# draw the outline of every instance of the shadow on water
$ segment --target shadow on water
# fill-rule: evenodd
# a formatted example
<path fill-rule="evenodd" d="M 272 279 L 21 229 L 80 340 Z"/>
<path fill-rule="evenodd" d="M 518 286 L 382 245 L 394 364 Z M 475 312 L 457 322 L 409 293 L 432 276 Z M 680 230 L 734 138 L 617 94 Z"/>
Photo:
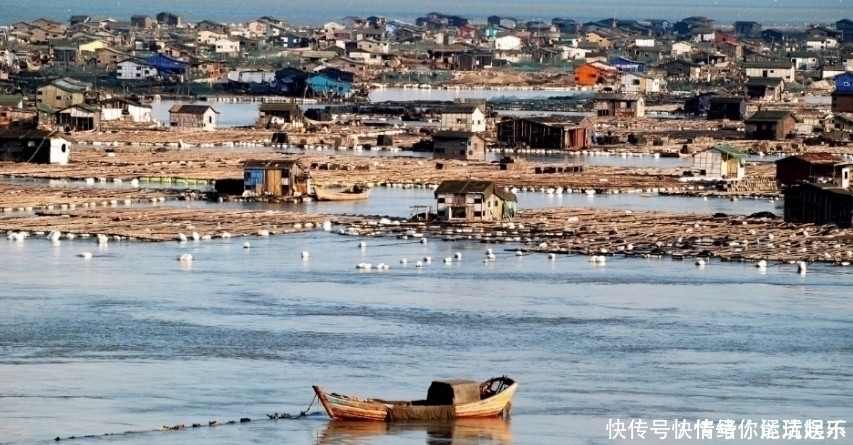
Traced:
<path fill-rule="evenodd" d="M 438 422 L 412 422 L 396 423 L 331 420 L 323 431 L 318 435 L 317 445 L 351 444 L 364 444 L 375 443 L 380 436 L 396 437 L 405 436 L 415 440 L 417 436 L 423 436 L 427 445 L 458 445 L 481 444 L 495 445 L 512 443 L 512 436 L 510 428 L 510 421 L 506 419 L 489 418 L 485 419 L 459 419 L 454 421 Z"/>

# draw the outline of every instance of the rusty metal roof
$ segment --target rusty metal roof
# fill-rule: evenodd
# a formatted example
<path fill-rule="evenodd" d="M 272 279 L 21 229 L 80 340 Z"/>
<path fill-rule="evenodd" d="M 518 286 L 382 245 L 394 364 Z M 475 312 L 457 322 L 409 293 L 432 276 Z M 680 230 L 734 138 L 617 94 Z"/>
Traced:
<path fill-rule="evenodd" d="M 802 160 L 814 164 L 829 164 L 833 165 L 844 162 L 841 158 L 831 153 L 825 152 L 811 152 L 790 156 L 776 161 L 777 164 L 793 158 Z"/>

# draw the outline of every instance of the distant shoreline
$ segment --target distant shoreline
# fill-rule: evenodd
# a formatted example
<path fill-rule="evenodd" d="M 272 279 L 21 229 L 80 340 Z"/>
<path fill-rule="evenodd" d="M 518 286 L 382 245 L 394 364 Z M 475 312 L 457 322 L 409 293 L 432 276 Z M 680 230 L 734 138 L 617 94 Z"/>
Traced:
<path fill-rule="evenodd" d="M 46 0 L 18 8 L 2 6 L 9 0 L 0 0 L 0 8 L 4 13 L 2 25 L 45 18 L 66 23 L 71 15 L 90 14 L 94 18 L 110 17 L 116 20 L 129 20 L 131 15 L 140 14 L 155 15 L 160 12 L 167 11 L 181 16 L 188 21 L 216 20 L 224 23 L 245 23 L 265 15 L 278 17 L 295 26 L 315 27 L 331 21 L 341 21 L 350 16 L 365 17 L 376 15 L 407 23 L 414 23 L 415 19 L 434 11 L 469 18 L 476 24 L 485 24 L 487 16 L 496 15 L 517 18 L 524 21 L 539 20 L 548 22 L 557 17 L 573 19 L 581 23 L 615 17 L 619 19 L 643 21 L 651 19 L 666 19 L 673 23 L 687 16 L 706 16 L 716 21 L 719 26 L 730 27 L 736 21 L 757 21 L 765 28 L 796 29 L 812 25 L 833 23 L 842 18 L 853 18 L 849 6 L 831 2 L 821 6 L 804 6 L 800 3 L 769 2 L 765 5 L 756 1 L 746 5 L 734 2 L 730 5 L 687 5 L 678 2 L 661 0 L 652 4 L 627 8 L 619 2 L 605 0 L 566 8 L 565 2 L 558 0 L 545 0 L 538 3 L 535 10 L 504 0 L 468 3 L 463 11 L 456 4 L 442 1 L 403 5 L 380 0 L 352 5 L 342 5 L 331 0 L 293 1 L 288 3 L 287 8 L 256 0 L 246 0 L 239 2 L 212 2 L 221 7 L 214 8 L 206 1 L 187 0 L 179 5 L 163 0 L 148 1 L 144 6 L 129 2 L 94 0 L 75 9 L 62 0 Z"/>

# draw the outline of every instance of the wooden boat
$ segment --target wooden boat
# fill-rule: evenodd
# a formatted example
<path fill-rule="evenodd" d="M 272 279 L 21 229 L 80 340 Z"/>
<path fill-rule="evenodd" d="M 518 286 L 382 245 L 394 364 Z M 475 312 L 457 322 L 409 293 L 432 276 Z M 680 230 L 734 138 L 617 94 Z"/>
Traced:
<path fill-rule="evenodd" d="M 492 378 L 481 383 L 469 380 L 434 381 L 430 386 L 425 400 L 402 401 L 389 401 L 378 399 L 365 399 L 326 392 L 319 386 L 313 386 L 314 391 L 327 413 L 332 419 L 388 422 L 401 421 L 434 421 L 470 418 L 502 417 L 508 415 L 511 405 L 511 400 L 519 384 L 510 378 L 504 376 Z"/>
<path fill-rule="evenodd" d="M 361 200 L 368 199 L 371 189 L 354 186 L 353 188 L 337 191 L 315 186 L 314 188 L 316 197 L 318 201 L 340 201 Z"/>

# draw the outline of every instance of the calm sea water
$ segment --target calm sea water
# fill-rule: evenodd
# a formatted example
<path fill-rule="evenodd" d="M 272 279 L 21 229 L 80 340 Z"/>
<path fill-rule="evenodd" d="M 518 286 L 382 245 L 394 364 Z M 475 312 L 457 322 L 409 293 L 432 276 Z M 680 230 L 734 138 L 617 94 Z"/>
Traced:
<path fill-rule="evenodd" d="M 802 26 L 807 22 L 833 22 L 844 16 L 850 16 L 850 5 L 840 0 L 815 0 L 805 3 L 794 0 L 754 0 L 747 3 L 736 0 L 719 0 L 704 2 L 665 0 L 626 3 L 616 0 L 601 0 L 593 2 L 554 0 L 539 0 L 534 7 L 527 3 L 504 0 L 459 2 L 448 0 L 433 0 L 425 2 L 405 2 L 386 0 L 365 0 L 345 2 L 330 0 L 295 0 L 284 3 L 272 3 L 262 0 L 185 0 L 179 3 L 166 0 L 148 0 L 144 4 L 125 0 L 91 0 L 79 5 L 60 0 L 46 0 L 22 3 L 11 0 L 0 0 L 1 21 L 10 24 L 20 20 L 29 21 L 42 16 L 63 21 L 76 14 L 89 14 L 93 16 L 111 16 L 119 20 L 128 20 L 133 13 L 155 15 L 163 10 L 178 14 L 191 21 L 210 19 L 228 23 L 243 22 L 267 15 L 275 16 L 291 23 L 316 25 L 350 16 L 378 15 L 410 22 L 432 11 L 465 16 L 483 24 L 489 15 L 513 16 L 523 20 L 538 20 L 549 21 L 555 17 L 566 17 L 581 21 L 599 20 L 608 17 L 642 20 L 652 18 L 675 20 L 690 16 L 702 15 L 722 21 L 753 20 L 768 24 L 785 24 Z"/>
<path fill-rule="evenodd" d="M 555 444 L 610 443 L 605 428 L 609 419 L 780 419 L 852 420 L 853 308 L 848 292 L 853 269 L 812 266 L 804 277 L 788 265 L 772 265 L 762 274 L 750 265 L 713 263 L 700 269 L 688 262 L 610 258 L 605 266 L 593 266 L 583 257 L 514 256 L 496 245 L 497 261 L 483 264 L 483 243 L 431 241 L 424 245 L 396 239 L 367 239 L 366 249 L 356 247 L 361 239 L 315 232 L 291 236 L 250 239 L 251 249 L 241 248 L 245 238 L 194 243 L 112 243 L 100 248 L 92 240 L 0 242 L 0 308 L 0 444 L 48 444 L 56 436 L 116 433 L 113 437 L 80 439 L 71 443 L 178 444 L 286 443 L 291 444 Z M 265 413 L 303 411 L 312 399 L 310 384 L 321 384 L 337 392 L 393 398 L 422 397 L 432 379 L 458 377 L 481 378 L 506 374 L 521 382 L 509 423 L 384 427 L 330 423 L 315 405 L 306 419 L 266 421 Z M 390 263 L 388 272 L 357 272 L 356 262 Z M 171 432 L 151 432 L 159 426 L 199 422 L 205 427 Z M 235 420 L 250 416 L 252 423 L 207 428 L 208 420 Z M 421 269 L 411 268 L 411 261 L 429 255 L 437 260 Z M 190 266 L 179 263 L 176 256 L 189 252 L 197 259 Z M 460 252 L 463 260 L 447 265 L 437 259 Z M 95 253 L 89 261 L 75 256 L 83 250 Z M 398 265 L 401 257 L 411 259 L 409 268 Z M 310 259 L 302 262 L 299 251 L 310 251 Z"/>

